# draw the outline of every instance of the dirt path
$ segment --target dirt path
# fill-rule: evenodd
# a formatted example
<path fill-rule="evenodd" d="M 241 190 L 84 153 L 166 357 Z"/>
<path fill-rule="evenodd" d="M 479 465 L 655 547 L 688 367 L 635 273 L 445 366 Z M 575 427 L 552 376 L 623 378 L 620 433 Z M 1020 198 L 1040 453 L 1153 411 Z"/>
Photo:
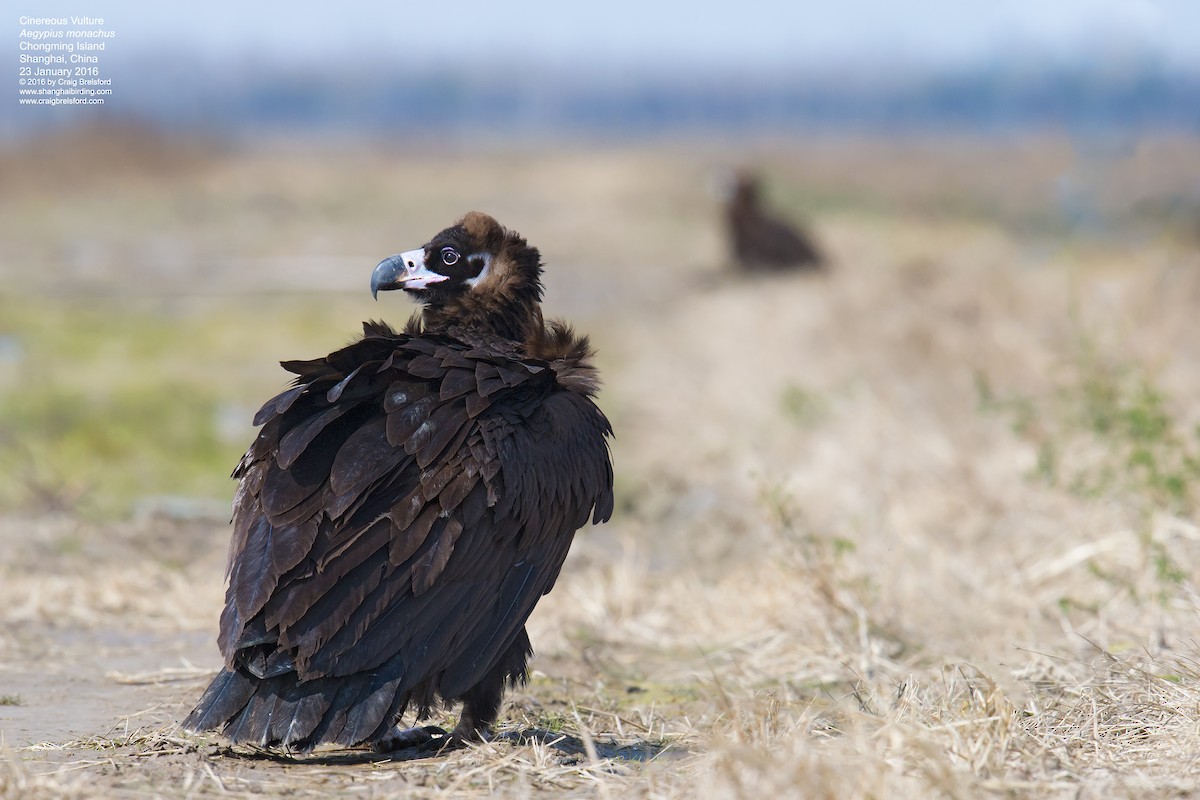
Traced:
<path fill-rule="evenodd" d="M 8 746 L 15 747 L 117 736 L 130 727 L 164 726 L 177 719 L 188 689 L 193 693 L 213 670 L 188 665 L 215 665 L 217 654 L 211 635 L 196 633 L 175 634 L 141 633 L 109 629 L 47 629 L 19 631 L 14 648 L 6 647 L 0 667 L 0 693 L 20 699 L 17 704 L 0 706 L 0 729 Z"/>

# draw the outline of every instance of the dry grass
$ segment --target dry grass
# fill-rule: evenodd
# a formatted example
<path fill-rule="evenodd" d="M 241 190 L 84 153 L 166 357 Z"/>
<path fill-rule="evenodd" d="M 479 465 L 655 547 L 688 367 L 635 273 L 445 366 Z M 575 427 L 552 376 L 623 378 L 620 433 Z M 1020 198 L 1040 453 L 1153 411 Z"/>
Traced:
<path fill-rule="evenodd" d="M 971 214 L 905 213 L 872 201 L 824 208 L 813 222 L 837 262 L 829 277 L 739 283 L 719 274 L 720 248 L 703 182 L 712 154 L 614 151 L 483 156 L 279 152 L 190 156 L 186 170 L 124 184 L 82 229 L 41 225 L 25 232 L 3 212 L 7 255 L 93 275 L 91 321 L 128 285 L 142 298 L 128 314 L 179 321 L 170 349 L 130 351 L 119 326 L 86 365 L 88 390 L 99 395 L 118 384 L 131 351 L 178 385 L 214 385 L 213 404 L 247 404 L 280 381 L 271 359 L 306 355 L 344 340 L 360 316 L 404 317 L 409 309 L 336 292 L 325 314 L 313 296 L 274 300 L 271 286 L 358 290 L 375 259 L 430 232 L 467 207 L 487 208 L 540 244 L 550 265 L 549 303 L 597 339 L 607 384 L 601 401 L 617 428 L 618 513 L 610 525 L 581 535 L 557 587 L 530 621 L 538 656 L 532 681 L 506 704 L 497 741 L 440 757 L 398 760 L 333 750 L 304 759 L 237 748 L 175 729 L 212 668 L 227 529 L 220 518 L 177 519 L 149 511 L 129 522 L 13 511 L 0 518 L 0 693 L 20 700 L 0 707 L 0 797 L 317 796 L 814 797 L 1180 797 L 1200 794 L 1200 672 L 1195 641 L 1200 500 L 1200 252 L 1189 241 L 1136 226 L 1095 240 L 1047 237 Z M 950 189 L 1008 209 L 1049 189 L 1065 157 L 1059 147 L 1024 149 L 1002 191 L 987 151 L 910 148 Z M 858 165 L 886 162 L 887 147 L 856 161 L 773 148 L 780 199 L 804 180 L 866 192 Z M 1140 149 L 1111 169 L 1152 201 L 1194 178 L 1155 160 L 1196 146 L 1177 142 Z M 908 162 L 880 178 L 880 197 L 941 197 Z M 52 307 L 26 272 L 19 320 L 36 319 L 40 305 L 69 327 L 73 301 Z M 86 186 L 60 210 L 60 221 L 85 217 L 100 189 Z M 216 265 L 203 282 L 231 296 L 188 297 L 189 271 Z M 5 365 L 0 392 L 13 392 L 26 365 Z M 974 185 L 961 171 L 983 163 Z M 16 325 L 8 334 L 46 342 Z"/>

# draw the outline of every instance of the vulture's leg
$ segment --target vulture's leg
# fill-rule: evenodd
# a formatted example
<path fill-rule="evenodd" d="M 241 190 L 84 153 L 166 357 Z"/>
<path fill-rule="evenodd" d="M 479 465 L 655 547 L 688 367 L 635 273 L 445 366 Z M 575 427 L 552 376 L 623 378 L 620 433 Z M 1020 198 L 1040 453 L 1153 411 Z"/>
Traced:
<path fill-rule="evenodd" d="M 497 717 L 505 686 L 524 682 L 527 676 L 526 663 L 532 652 L 526 629 L 522 628 L 512 643 L 480 681 L 462 697 L 463 707 L 459 722 L 450 736 L 459 742 L 487 740 Z"/>
<path fill-rule="evenodd" d="M 467 742 L 487 741 L 496 719 L 506 685 L 525 681 L 526 675 L 526 663 L 531 652 L 530 643 L 526 632 L 523 628 L 509 648 L 477 684 L 459 698 L 463 704 L 459 722 L 453 731 L 449 733 L 439 727 L 430 725 L 407 728 L 395 727 L 389 734 L 374 742 L 373 749 L 377 752 L 388 752 L 413 747 L 435 751 L 460 747 Z"/>

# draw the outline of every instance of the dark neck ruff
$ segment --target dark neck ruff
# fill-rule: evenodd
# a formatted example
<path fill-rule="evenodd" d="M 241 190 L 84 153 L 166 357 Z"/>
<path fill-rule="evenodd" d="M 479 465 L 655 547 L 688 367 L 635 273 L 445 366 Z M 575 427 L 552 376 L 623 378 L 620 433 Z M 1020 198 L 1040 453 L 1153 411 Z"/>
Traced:
<path fill-rule="evenodd" d="M 472 346 L 492 350 L 514 358 L 529 357 L 529 343 L 540 340 L 544 326 L 540 304 L 533 300 L 510 299 L 506 303 L 496 298 L 464 298 L 443 307 L 425 309 L 422 316 L 424 331 L 445 334 Z"/>

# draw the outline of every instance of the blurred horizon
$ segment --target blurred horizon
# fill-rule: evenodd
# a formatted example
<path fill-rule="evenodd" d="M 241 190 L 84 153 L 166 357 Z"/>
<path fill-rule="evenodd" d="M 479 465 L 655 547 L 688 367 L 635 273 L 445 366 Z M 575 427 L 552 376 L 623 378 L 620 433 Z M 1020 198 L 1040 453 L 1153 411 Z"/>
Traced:
<path fill-rule="evenodd" d="M 223 1 L 192 8 L 136 5 L 130 0 L 103 0 L 86 7 L 51 2 L 9 17 L 92 14 L 116 32 L 101 62 L 113 81 L 113 97 L 102 107 L 9 107 L 0 135 L 13 140 L 96 119 L 136 119 L 169 130 L 221 136 L 384 134 L 404 139 L 615 137 L 854 133 L 971 133 L 992 136 L 1051 129 L 1077 136 L 1200 131 L 1200 5 L 1175 0 L 1074 0 L 1053 4 L 1023 2 L 967 10 L 944 0 L 920 0 L 900 8 L 868 0 L 853 0 L 829 7 L 751 0 L 722 10 L 616 1 L 603 10 L 564 8 L 539 0 L 501 7 L 470 0 L 449 10 L 354 0 L 317 13 L 300 13 L 275 1 L 242 6 Z"/>
<path fill-rule="evenodd" d="M 132 0 L 92 0 L 86 4 L 49 0 L 29 9 L 17 8 L 11 18 L 82 14 L 100 17 L 120 34 L 121 52 L 151 51 L 239 58 L 252 54 L 270 61 L 301 64 L 383 50 L 393 60 L 412 63 L 443 62 L 495 67 L 503 63 L 563 67 L 574 64 L 603 72 L 673 66 L 731 69 L 847 65 L 863 61 L 939 68 L 967 66 L 1008 57 L 1052 57 L 1078 61 L 1104 61 L 1130 53 L 1155 52 L 1179 66 L 1200 69 L 1195 33 L 1200 27 L 1200 6 L 1187 0 L 1061 0 L 1051 4 L 1028 0 L 968 7 L 954 0 L 911 0 L 901 6 L 872 0 L 845 0 L 837 4 L 786 3 L 779 0 L 743 0 L 735 6 L 613 0 L 602 7 L 565 6 L 545 0 L 518 0 L 501 6 L 482 0 L 460 0 L 451 7 L 428 4 L 391 4 L 375 0 L 347 0 L 320 10 L 271 0 L 250 4 L 221 0 L 193 6 L 169 5 L 151 6 Z"/>

